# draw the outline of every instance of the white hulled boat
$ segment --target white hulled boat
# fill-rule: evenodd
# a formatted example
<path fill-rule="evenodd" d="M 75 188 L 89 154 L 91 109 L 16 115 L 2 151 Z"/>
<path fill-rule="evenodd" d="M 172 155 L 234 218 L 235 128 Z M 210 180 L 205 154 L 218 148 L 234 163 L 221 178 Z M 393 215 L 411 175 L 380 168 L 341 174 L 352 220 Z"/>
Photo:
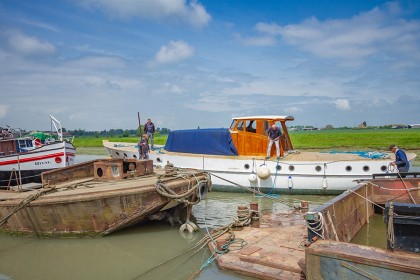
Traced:
<path fill-rule="evenodd" d="M 371 179 L 372 174 L 390 172 L 390 163 L 396 158 L 392 153 L 362 152 L 355 153 L 345 152 L 302 152 L 294 150 L 286 126 L 286 122 L 294 120 L 292 116 L 273 116 L 254 116 L 234 118 L 229 129 L 201 129 L 172 131 L 169 136 L 165 147 L 151 152 L 149 156 L 157 166 L 164 166 L 168 161 L 176 167 L 202 169 L 212 174 L 213 189 L 224 191 L 236 191 L 241 190 L 241 186 L 259 189 L 263 192 L 276 193 L 337 194 L 357 185 L 356 180 Z M 117 158 L 138 158 L 137 144 L 109 142 L 104 140 L 104 145 L 110 157 Z M 271 151 L 272 157 L 265 159 L 268 141 L 267 132 L 269 126 L 274 123 L 283 131 L 280 141 L 280 159 L 276 159 L 274 144 Z M 410 153 L 406 155 L 411 163 L 417 155 Z"/>
<path fill-rule="evenodd" d="M 73 144 L 63 138 L 62 132 L 61 123 L 52 116 L 50 116 L 58 135 L 57 140 L 51 140 L 43 142 L 36 138 L 30 137 L 15 137 L 11 131 L 4 128 L 0 134 L 0 186 L 8 186 L 19 185 L 29 183 L 40 183 L 41 179 L 40 174 L 45 171 L 73 165 L 74 163 L 76 149 Z"/>

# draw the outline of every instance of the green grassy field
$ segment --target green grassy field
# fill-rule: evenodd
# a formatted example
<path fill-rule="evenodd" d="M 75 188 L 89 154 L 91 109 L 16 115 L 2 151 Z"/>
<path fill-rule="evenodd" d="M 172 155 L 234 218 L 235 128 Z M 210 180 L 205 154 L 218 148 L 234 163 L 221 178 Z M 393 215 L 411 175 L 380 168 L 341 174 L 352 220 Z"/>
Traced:
<path fill-rule="evenodd" d="M 290 136 L 295 150 L 325 150 L 329 149 L 354 151 L 357 150 L 364 151 L 368 150 L 387 151 L 390 144 L 395 144 L 408 152 L 413 152 L 419 155 L 416 159 L 416 165 L 420 163 L 420 129 L 362 129 L 358 130 L 329 130 L 307 131 L 291 131 Z M 77 148 L 79 153 L 92 154 L 102 154 L 106 151 L 102 147 L 102 139 L 106 139 L 112 142 L 138 142 L 139 137 L 101 138 L 74 138 L 74 144 Z M 155 144 L 165 145 L 167 139 L 167 135 L 157 135 L 155 138 Z"/>

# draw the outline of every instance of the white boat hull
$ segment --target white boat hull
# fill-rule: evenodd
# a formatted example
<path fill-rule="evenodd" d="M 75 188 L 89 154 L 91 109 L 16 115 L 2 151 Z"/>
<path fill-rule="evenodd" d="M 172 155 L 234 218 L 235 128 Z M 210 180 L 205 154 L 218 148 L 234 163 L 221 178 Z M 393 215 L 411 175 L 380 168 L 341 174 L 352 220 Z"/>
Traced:
<path fill-rule="evenodd" d="M 70 143 L 65 141 L 61 142 L 57 142 L 45 145 L 41 147 L 23 153 L 0 156 L 0 185 L 6 186 L 9 185 L 15 185 L 20 183 L 41 182 L 40 174 L 45 171 L 54 169 L 73 165 L 75 157 L 75 147 Z M 21 178 L 21 182 L 16 180 L 16 178 Z"/>
<path fill-rule="evenodd" d="M 393 158 L 379 159 L 362 158 L 355 160 L 336 160 L 340 155 L 331 156 L 326 153 L 312 153 L 321 155 L 326 160 L 289 160 L 287 156 L 279 161 L 259 159 L 250 157 L 220 156 L 183 154 L 167 152 L 152 151 L 149 156 L 157 167 L 162 167 L 168 162 L 179 168 L 191 168 L 204 170 L 212 174 L 213 189 L 221 191 L 244 191 L 248 188 L 255 188 L 265 193 L 280 193 L 325 194 L 337 194 L 357 185 L 356 181 L 372 179 L 372 174 L 387 173 L 389 165 Z M 109 156 L 113 158 L 138 158 L 138 152 L 134 144 L 103 142 Z M 260 167 L 265 165 L 268 169 L 270 174 L 268 178 L 264 180 L 251 174 L 257 175 Z M 410 161 L 414 160 L 415 154 L 409 154 Z M 251 181 L 250 177 L 256 177 L 256 181 Z M 300 158 L 306 157 L 303 152 Z"/>

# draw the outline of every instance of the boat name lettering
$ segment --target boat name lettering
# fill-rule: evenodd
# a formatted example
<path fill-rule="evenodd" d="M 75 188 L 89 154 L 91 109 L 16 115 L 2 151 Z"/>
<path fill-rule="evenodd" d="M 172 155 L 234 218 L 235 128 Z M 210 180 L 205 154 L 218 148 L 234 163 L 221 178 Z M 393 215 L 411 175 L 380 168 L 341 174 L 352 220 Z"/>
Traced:
<path fill-rule="evenodd" d="M 35 165 L 40 165 L 49 164 L 52 162 L 48 161 L 38 161 L 40 162 L 35 162 Z"/>

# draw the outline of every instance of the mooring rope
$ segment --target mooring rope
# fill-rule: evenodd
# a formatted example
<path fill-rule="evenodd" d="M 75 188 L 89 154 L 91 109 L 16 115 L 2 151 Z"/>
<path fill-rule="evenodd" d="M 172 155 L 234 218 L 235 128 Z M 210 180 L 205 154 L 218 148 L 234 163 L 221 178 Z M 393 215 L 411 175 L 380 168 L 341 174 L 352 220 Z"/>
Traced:
<path fill-rule="evenodd" d="M 27 206 L 28 204 L 37 199 L 43 195 L 53 190 L 56 190 L 53 188 L 45 188 L 47 189 L 43 189 L 35 194 L 33 194 L 29 196 L 23 200 L 13 209 L 11 213 L 10 213 L 6 216 L 0 221 L 0 227 L 5 223 L 7 222 L 10 217 L 16 213 L 21 209 Z"/>
<path fill-rule="evenodd" d="M 243 188 L 248 191 L 258 195 L 264 197 L 280 202 L 290 207 L 291 208 L 295 209 L 300 208 L 287 201 L 277 198 L 271 196 L 255 190 L 249 187 L 244 186 L 237 183 L 224 178 L 214 174 L 215 173 L 209 173 L 213 176 L 232 184 L 241 188 Z"/>
<path fill-rule="evenodd" d="M 312 223 L 307 220 L 305 220 L 307 227 L 310 230 L 317 235 L 323 239 L 325 239 L 324 234 L 324 227 L 323 214 L 320 212 L 318 212 L 319 220 Z M 317 233 L 320 231 L 321 231 L 321 233 Z"/>
<path fill-rule="evenodd" d="M 161 195 L 187 205 L 194 205 L 200 202 L 201 198 L 201 187 L 205 185 L 209 185 L 211 181 L 210 176 L 207 172 L 206 175 L 206 179 L 200 180 L 197 176 L 196 172 L 188 172 L 183 170 L 177 169 L 167 165 L 165 168 L 166 173 L 159 176 L 157 181 L 154 185 L 157 192 Z M 176 193 L 166 185 L 164 180 L 169 178 L 181 178 L 188 181 L 188 191 L 181 194 Z M 196 201 L 191 201 L 186 198 L 194 195 L 196 193 Z M 194 177 L 197 183 L 191 187 L 192 182 L 191 177 Z"/>
<path fill-rule="evenodd" d="M 394 210 L 393 212 L 394 207 L 391 201 L 390 206 L 388 212 L 388 220 L 387 237 L 391 249 L 394 249 L 395 245 L 394 226 L 394 221 L 393 223 L 394 215 Z"/>

